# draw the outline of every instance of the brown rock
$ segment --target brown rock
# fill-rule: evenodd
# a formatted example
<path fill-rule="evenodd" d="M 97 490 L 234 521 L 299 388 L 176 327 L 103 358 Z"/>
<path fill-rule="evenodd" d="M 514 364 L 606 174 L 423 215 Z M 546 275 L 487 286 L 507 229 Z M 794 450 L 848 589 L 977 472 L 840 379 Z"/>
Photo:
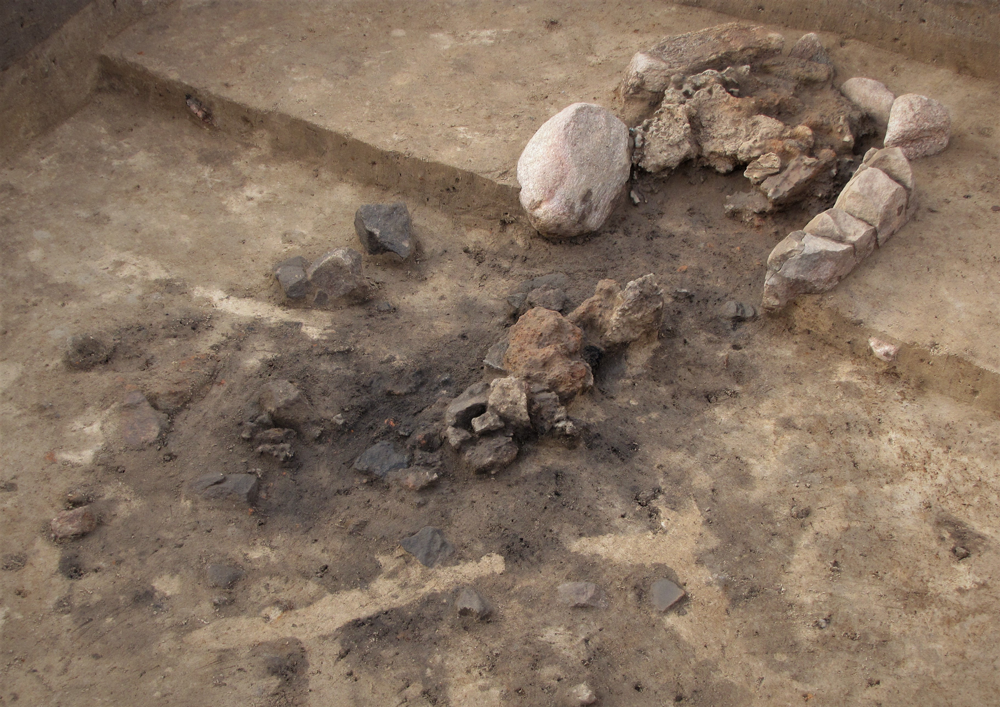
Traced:
<path fill-rule="evenodd" d="M 781 35 L 770 32 L 762 27 L 744 23 L 729 23 L 685 34 L 665 38 L 646 51 L 637 53 L 629 64 L 618 94 L 630 125 L 636 124 L 649 115 L 660 102 L 673 77 L 678 74 L 688 76 L 702 71 L 754 63 L 779 54 L 784 42 Z"/>
<path fill-rule="evenodd" d="M 82 506 L 75 509 L 61 512 L 51 521 L 50 528 L 52 536 L 57 541 L 83 536 L 93 531 L 97 526 L 97 519 L 88 506 Z"/>
<path fill-rule="evenodd" d="M 662 318 L 663 302 L 662 292 L 652 273 L 627 284 L 623 290 L 614 280 L 601 280 L 595 289 L 595 295 L 585 301 L 568 316 L 569 320 L 583 328 L 605 348 L 618 346 L 655 335 L 659 329 Z"/>
<path fill-rule="evenodd" d="M 177 361 L 150 383 L 147 389 L 147 394 L 150 404 L 158 410 L 172 415 L 206 394 L 214 379 L 218 365 L 217 357 L 209 354 L 199 354 Z"/>
<path fill-rule="evenodd" d="M 487 473 L 494 474 L 498 471 L 508 466 L 516 459 L 519 449 L 517 444 L 510 438 L 501 436 L 480 439 L 463 453 L 463 459 L 466 465 L 475 473 Z"/>
<path fill-rule="evenodd" d="M 510 330 L 510 343 L 504 358 L 504 367 L 514 375 L 531 382 L 543 384 L 558 394 L 562 400 L 570 400 L 583 390 L 593 385 L 593 377 L 590 368 L 580 357 L 583 335 L 582 331 L 557 312 L 542 308 L 537 308 L 527 311 Z"/>
<path fill-rule="evenodd" d="M 261 409 L 270 416 L 274 424 L 301 432 L 312 418 L 312 409 L 305 397 L 294 384 L 287 380 L 279 379 L 268 382 L 264 385 L 258 398 Z"/>

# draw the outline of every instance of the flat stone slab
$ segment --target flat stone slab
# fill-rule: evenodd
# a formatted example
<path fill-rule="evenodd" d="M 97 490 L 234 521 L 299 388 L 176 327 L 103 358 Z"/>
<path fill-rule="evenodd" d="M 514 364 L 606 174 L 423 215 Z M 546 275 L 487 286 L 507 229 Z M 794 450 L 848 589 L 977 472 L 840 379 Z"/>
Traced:
<path fill-rule="evenodd" d="M 404 538 L 400 543 L 404 550 L 410 553 L 424 566 L 431 567 L 449 556 L 454 552 L 454 548 L 444 536 L 440 529 L 428 526 L 415 534 Z"/>

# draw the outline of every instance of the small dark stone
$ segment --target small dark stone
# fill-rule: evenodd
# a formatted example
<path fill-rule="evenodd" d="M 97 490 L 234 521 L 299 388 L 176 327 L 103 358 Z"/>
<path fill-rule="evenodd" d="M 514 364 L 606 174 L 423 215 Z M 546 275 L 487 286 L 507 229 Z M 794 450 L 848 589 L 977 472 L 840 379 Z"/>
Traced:
<path fill-rule="evenodd" d="M 219 608 L 223 607 L 228 606 L 234 603 L 233 597 L 226 595 L 220 595 L 222 596 L 217 596 L 212 599 L 212 603 L 214 607 Z"/>
<path fill-rule="evenodd" d="M 375 304 L 375 310 L 379 313 L 392 313 L 397 309 L 390 302 L 382 301 Z"/>
<path fill-rule="evenodd" d="M 488 618 L 492 613 L 492 609 L 486 600 L 473 587 L 464 587 L 460 591 L 456 601 L 456 608 L 460 616 L 470 616 L 480 621 Z"/>
<path fill-rule="evenodd" d="M 252 474 L 234 474 L 226 475 L 214 472 L 202 476 L 191 483 L 191 488 L 204 498 L 212 500 L 235 501 L 244 504 L 251 504 L 256 500 L 259 489 L 259 481 L 257 476 Z"/>
<path fill-rule="evenodd" d="M 408 454 L 398 451 L 392 443 L 387 441 L 382 441 L 367 449 L 355 462 L 354 469 L 359 472 L 369 474 L 383 480 L 392 471 L 406 468 L 410 462 L 410 458 Z"/>
<path fill-rule="evenodd" d="M 427 452 L 433 452 L 438 450 L 441 445 L 441 438 L 440 429 L 436 426 L 427 426 L 417 429 L 408 439 L 408 445 L 412 448 Z"/>
<path fill-rule="evenodd" d="M 206 568 L 206 575 L 209 587 L 229 589 L 246 574 L 240 567 L 219 564 L 209 564 Z"/>
<path fill-rule="evenodd" d="M 651 588 L 651 602 L 658 611 L 665 612 L 686 596 L 684 590 L 672 581 L 665 579 L 654 582 Z"/>
<path fill-rule="evenodd" d="M 271 456 L 281 462 L 291 461 L 295 455 L 294 451 L 289 443 L 281 443 L 279 444 L 261 444 L 255 449 L 256 453 L 262 455 L 266 454 Z"/>
<path fill-rule="evenodd" d="M 597 608 L 605 606 L 604 594 L 599 586 L 590 582 L 568 582 L 560 585 L 557 589 L 561 601 L 571 607 L 578 608 Z"/>
<path fill-rule="evenodd" d="M 405 538 L 400 542 L 403 549 L 410 553 L 423 565 L 430 568 L 453 553 L 454 548 L 445 538 L 441 530 L 433 527 L 427 526 L 414 535 Z"/>
<path fill-rule="evenodd" d="M 87 334 L 71 337 L 65 357 L 66 363 L 71 367 L 78 370 L 89 370 L 98 365 L 106 363 L 110 358 L 114 350 L 114 344 L 92 335 Z"/>
<path fill-rule="evenodd" d="M 301 431 L 312 418 L 312 409 L 305 397 L 294 384 L 287 380 L 278 379 L 270 381 L 264 385 L 259 396 L 259 403 L 261 408 L 274 423 L 283 427 Z"/>
<path fill-rule="evenodd" d="M 290 299 L 302 299 L 308 294 L 309 282 L 306 272 L 309 263 L 303 256 L 297 256 L 278 263 L 274 268 L 274 273 L 286 296 Z"/>
<path fill-rule="evenodd" d="M 97 519 L 88 506 L 82 506 L 74 509 L 61 512 L 51 521 L 50 526 L 52 536 L 56 541 L 71 539 L 85 535 L 93 531 L 97 526 Z"/>
<path fill-rule="evenodd" d="M 970 550 L 963 546 L 959 545 L 955 545 L 952 549 L 953 555 L 959 560 L 963 560 L 971 556 Z"/>
<path fill-rule="evenodd" d="M 360 241 L 367 253 L 373 255 L 392 252 L 405 259 L 412 253 L 412 228 L 410 215 L 404 202 L 397 202 L 390 204 L 368 204 L 359 208 L 355 217 L 355 229 Z"/>
<path fill-rule="evenodd" d="M 355 300 L 365 299 L 368 295 L 368 287 L 363 272 L 361 255 L 352 249 L 340 248 L 324 254 L 310 266 L 306 273 L 309 281 L 318 291 L 314 300 L 317 305 L 327 304 L 329 300 L 344 297 L 350 297 Z"/>

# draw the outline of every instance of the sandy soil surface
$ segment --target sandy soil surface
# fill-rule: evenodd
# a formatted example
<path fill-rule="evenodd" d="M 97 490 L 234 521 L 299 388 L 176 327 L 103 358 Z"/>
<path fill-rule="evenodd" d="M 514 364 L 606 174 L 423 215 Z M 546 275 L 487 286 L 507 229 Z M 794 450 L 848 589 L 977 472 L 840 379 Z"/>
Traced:
<path fill-rule="evenodd" d="M 808 216 L 794 210 L 749 227 L 723 216 L 724 197 L 746 187 L 743 177 L 685 167 L 666 180 L 639 179 L 640 204 L 623 204 L 600 235 L 562 244 L 543 241 L 516 219 L 487 218 L 456 195 L 387 191 L 349 180 L 320 160 L 293 159 L 268 140 L 244 140 L 126 96 L 101 93 L 79 114 L 0 165 L 1 270 L 0 319 L 0 705 L 575 705 L 574 687 L 586 682 L 602 705 L 986 705 L 997 695 L 998 423 L 995 411 L 931 393 L 867 353 L 863 340 L 829 348 L 795 316 L 734 322 L 719 315 L 725 301 L 759 302 L 763 263 L 774 244 Z M 582 432 L 574 442 L 528 439 L 513 464 L 492 477 L 472 475 L 447 448 L 438 453 L 441 479 L 420 492 L 372 480 L 352 468 L 360 453 L 380 440 L 402 445 L 448 400 L 484 377 L 483 356 L 512 323 L 505 299 L 524 280 L 555 272 L 567 274 L 570 307 L 590 296 L 599 280 L 655 276 L 668 300 L 656 345 L 603 358 L 593 388 L 568 408 Z M 406 200 L 419 247 L 407 264 L 364 256 L 374 296 L 366 303 L 323 310 L 288 303 L 270 272 L 275 263 L 298 254 L 313 260 L 333 247 L 359 247 L 352 222 L 360 204 Z M 309 398 L 313 424 L 296 436 L 290 461 L 261 454 L 241 435 L 267 382 L 289 379 Z M 255 504 L 214 502 L 200 497 L 190 483 L 208 472 L 253 474 L 261 487 Z M 442 564 L 424 568 L 399 543 L 427 525 L 440 528 L 455 550 Z M 153 402 L 167 420 L 161 437 L 143 446 L 129 443 L 135 390 Z M 99 525 L 80 539 L 54 542 L 48 524 L 60 510 L 89 505 Z M 106 361 L 84 371 L 67 364 L 68 340 L 81 334 L 114 345 Z M 594 582 L 605 594 L 601 607 L 570 608 L 556 589 L 569 580 Z M 485 622 L 457 614 L 455 596 L 466 585 L 475 587 L 494 608 Z M 666 614 L 652 607 L 651 585 L 662 578 L 679 583 L 688 596 Z M 237 569 L 231 586 L 216 586 L 215 564 Z M 982 207 L 994 193 L 995 178 L 969 199 Z"/>
<path fill-rule="evenodd" d="M 786 223 L 749 233 L 721 216 L 720 200 L 742 180 L 693 170 L 637 185 L 648 201 L 621 209 L 603 235 L 575 244 L 549 244 L 512 225 L 461 220 L 411 202 L 421 253 L 409 266 L 366 260 L 378 293 L 372 303 L 325 312 L 286 306 L 268 268 L 283 257 L 354 245 L 353 214 L 359 204 L 396 196 L 342 182 L 335 174 L 240 146 L 189 121 L 170 119 L 114 96 L 100 96 L 90 107 L 3 168 L 4 256 L 2 474 L 2 699 L 5 704 L 123 704 L 155 700 L 173 704 L 556 704 L 585 681 L 605 704 L 907 704 L 987 704 L 995 693 L 996 416 L 916 391 L 875 359 L 846 359 L 780 319 L 732 325 L 717 314 L 726 299 L 751 300 L 761 261 Z M 446 453 L 441 482 L 419 493 L 372 482 L 351 469 L 354 459 L 373 442 L 412 431 L 420 412 L 483 376 L 480 359 L 509 323 L 503 297 L 522 280 L 555 271 L 568 274 L 572 302 L 581 302 L 603 276 L 625 281 L 652 271 L 670 299 L 656 350 L 601 363 L 595 388 L 569 409 L 585 430 L 573 448 L 548 440 L 526 444 L 514 465 L 492 478 L 465 474 Z M 258 455 L 239 434 L 265 381 L 291 379 L 306 393 L 326 424 L 316 439 L 298 439 L 289 464 Z M 122 444 L 123 399 L 132 389 L 171 403 L 169 431 L 160 443 L 135 451 Z M 255 507 L 215 505 L 196 497 L 188 483 L 209 471 L 257 473 L 263 493 Z M 48 521 L 68 503 L 91 499 L 101 525 L 82 539 L 56 544 L 48 536 Z M 424 569 L 398 543 L 425 525 L 439 526 L 457 550 L 446 565 Z M 83 332 L 115 341 L 111 360 L 84 373 L 63 362 L 68 337 Z M 606 608 L 570 609 L 558 601 L 557 585 L 576 580 L 596 582 L 606 592 Z M 463 585 L 474 585 L 496 608 L 488 623 L 457 616 L 453 597 Z M 650 585 L 659 578 L 675 579 L 689 594 L 680 608 L 660 615 L 649 602 Z M 229 590 L 209 587 L 206 565 L 236 565 L 246 574 Z"/>

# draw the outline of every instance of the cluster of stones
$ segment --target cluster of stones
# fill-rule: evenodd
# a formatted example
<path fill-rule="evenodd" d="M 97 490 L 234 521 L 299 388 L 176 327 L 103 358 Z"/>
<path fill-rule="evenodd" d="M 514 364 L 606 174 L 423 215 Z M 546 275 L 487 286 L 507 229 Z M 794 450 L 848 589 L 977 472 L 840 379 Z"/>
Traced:
<path fill-rule="evenodd" d="M 301 255 L 279 262 L 272 271 L 288 300 L 304 300 L 312 296 L 312 305 L 322 307 L 341 303 L 362 302 L 369 298 L 371 291 L 363 272 L 362 255 L 352 248 L 337 248 L 324 254 L 311 263 Z M 406 260 L 413 251 L 412 226 L 409 211 L 403 202 L 386 204 L 372 204 L 360 206 L 355 217 L 355 230 L 365 253 L 375 256 L 386 254 L 398 260 Z"/>
<path fill-rule="evenodd" d="M 870 150 L 832 208 L 817 215 L 800 230 L 792 232 L 776 246 L 768 258 L 762 305 L 767 310 L 777 311 L 798 295 L 820 293 L 832 288 L 878 247 L 883 246 L 908 219 L 913 198 L 914 182 L 909 162 L 900 147 Z"/>
<path fill-rule="evenodd" d="M 448 404 L 443 415 L 443 438 L 459 455 L 465 467 L 476 473 L 495 473 L 516 460 L 520 445 L 530 438 L 548 435 L 571 440 L 579 433 L 577 424 L 569 417 L 565 406 L 593 385 L 593 369 L 605 352 L 643 341 L 655 341 L 662 319 L 663 293 L 651 274 L 628 283 L 624 288 L 612 280 L 599 281 L 595 293 L 566 316 L 561 313 L 568 303 L 564 292 L 557 287 L 566 277 L 555 274 L 526 282 L 507 299 L 517 320 L 510 328 L 507 337 L 491 350 L 485 363 L 492 379 L 476 382 Z"/>
<path fill-rule="evenodd" d="M 857 138 L 872 131 L 873 126 L 855 106 L 832 87 L 833 66 L 816 34 L 804 35 L 786 57 L 781 56 L 784 38 L 761 27 L 742 23 L 732 23 L 668 38 L 634 57 L 617 92 L 627 121 L 636 125 L 633 161 L 644 172 L 665 173 L 692 159 L 723 174 L 745 165 L 744 174 L 756 189 L 729 198 L 727 212 L 745 217 L 776 210 L 807 197 L 823 198 L 835 190 L 839 158 L 850 154 Z"/>

